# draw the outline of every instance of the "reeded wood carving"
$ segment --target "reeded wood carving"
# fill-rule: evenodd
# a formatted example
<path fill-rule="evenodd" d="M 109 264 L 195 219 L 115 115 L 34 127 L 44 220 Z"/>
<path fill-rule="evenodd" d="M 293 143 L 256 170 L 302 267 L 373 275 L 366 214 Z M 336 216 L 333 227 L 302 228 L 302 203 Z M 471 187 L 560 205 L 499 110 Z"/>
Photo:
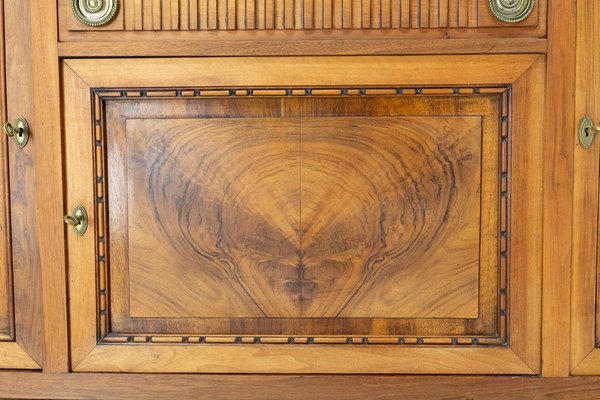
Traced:
<path fill-rule="evenodd" d="M 508 108 L 506 88 L 327 88 L 323 89 L 277 88 L 273 89 L 225 89 L 157 91 L 97 91 L 95 97 L 98 176 L 99 336 L 108 342 L 281 343 L 505 344 L 506 340 L 507 309 L 508 167 Z"/>
<path fill-rule="evenodd" d="M 378 1 L 362 0 L 123 0 L 124 30 L 212 30 L 297 29 L 364 29 L 450 27 L 477 27 L 478 23 L 479 7 L 479 0 L 382 0 Z"/>

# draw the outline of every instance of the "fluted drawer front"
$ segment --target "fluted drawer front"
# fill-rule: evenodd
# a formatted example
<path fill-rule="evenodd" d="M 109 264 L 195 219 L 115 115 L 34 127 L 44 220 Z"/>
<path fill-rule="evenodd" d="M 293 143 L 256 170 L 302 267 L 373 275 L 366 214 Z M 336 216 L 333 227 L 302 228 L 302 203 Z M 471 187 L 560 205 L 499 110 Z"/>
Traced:
<path fill-rule="evenodd" d="M 472 28 L 511 25 L 501 22 L 494 16 L 489 0 L 120 0 L 114 22 L 100 29 L 132 31 L 196 31 L 229 30 L 239 31 L 254 30 L 366 30 L 442 28 Z M 546 0 L 536 0 L 530 14 L 517 25 L 530 27 L 539 25 L 538 15 L 544 12 Z M 69 30 L 98 29 L 88 27 L 76 19 L 71 11 L 70 0 L 59 0 L 70 5 L 64 6 Z M 498 3 L 500 8 L 504 0 L 493 0 L 492 3 Z M 76 0 L 76 2 L 95 1 L 100 0 Z M 522 0 L 525 5 L 532 0 Z"/>

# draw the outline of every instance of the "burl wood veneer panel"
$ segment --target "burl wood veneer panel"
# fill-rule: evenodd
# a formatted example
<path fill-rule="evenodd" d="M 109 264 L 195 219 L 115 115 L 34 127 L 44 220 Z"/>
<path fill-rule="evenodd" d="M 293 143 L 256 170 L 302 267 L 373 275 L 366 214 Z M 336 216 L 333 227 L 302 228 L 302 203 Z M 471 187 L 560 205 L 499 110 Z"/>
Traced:
<path fill-rule="evenodd" d="M 283 118 L 230 118 L 158 120 L 128 120 L 127 125 L 130 309 L 132 317 L 213 317 L 298 318 L 372 317 L 387 318 L 474 318 L 478 316 L 481 117 Z"/>
<path fill-rule="evenodd" d="M 449 343 L 500 344 L 506 342 L 508 171 L 507 88 L 373 89 L 304 89 L 244 90 L 96 91 L 97 130 L 98 294 L 100 338 L 106 341 L 212 341 L 263 340 L 352 342 L 354 335 L 366 340 L 422 344 Z"/>

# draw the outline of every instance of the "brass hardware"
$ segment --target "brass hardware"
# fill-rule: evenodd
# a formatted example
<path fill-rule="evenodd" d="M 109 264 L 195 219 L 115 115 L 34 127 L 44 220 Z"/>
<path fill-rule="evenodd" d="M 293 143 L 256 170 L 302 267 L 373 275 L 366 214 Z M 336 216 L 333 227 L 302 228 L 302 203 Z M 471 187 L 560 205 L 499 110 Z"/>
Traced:
<path fill-rule="evenodd" d="M 5 121 L 3 124 L 3 131 L 8 137 L 12 137 L 19 148 L 25 147 L 28 142 L 29 138 L 29 127 L 28 123 L 24 117 L 18 117 L 15 121 L 14 125 L 10 123 Z"/>
<path fill-rule="evenodd" d="M 118 8 L 118 0 L 71 0 L 72 10 L 78 20 L 84 24 L 89 26 L 96 27 L 102 26 L 108 24 L 116 15 Z"/>
<path fill-rule="evenodd" d="M 535 5 L 535 0 L 489 0 L 489 6 L 491 11 L 497 19 L 505 23 L 517 23 L 522 21 L 530 15 Z"/>
<path fill-rule="evenodd" d="M 590 147 L 592 144 L 596 135 L 600 134 L 600 125 L 594 125 L 592 118 L 586 115 L 581 121 L 579 125 L 579 142 L 582 148 L 586 149 Z"/>
<path fill-rule="evenodd" d="M 64 216 L 64 222 L 72 227 L 76 234 L 80 236 L 85 234 L 87 230 L 88 226 L 88 216 L 86 211 L 84 207 L 79 205 L 74 208 L 72 214 Z"/>

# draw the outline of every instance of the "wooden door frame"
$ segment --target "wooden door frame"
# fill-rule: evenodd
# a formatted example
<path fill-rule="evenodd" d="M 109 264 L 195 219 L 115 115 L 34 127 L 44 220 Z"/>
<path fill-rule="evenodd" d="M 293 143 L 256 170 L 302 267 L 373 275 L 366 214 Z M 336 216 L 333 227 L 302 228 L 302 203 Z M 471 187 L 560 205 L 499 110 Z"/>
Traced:
<path fill-rule="evenodd" d="M 57 2 L 53 0 L 3 0 L 29 3 L 29 19 L 18 20 L 29 30 L 30 46 L 32 56 L 31 81 L 33 97 L 32 102 L 37 134 L 33 133 L 32 138 L 36 143 L 35 148 L 36 198 L 32 205 L 38 222 L 38 236 L 39 256 L 41 267 L 40 276 L 42 288 L 41 300 L 43 316 L 43 372 L 69 372 L 69 365 L 67 315 L 67 289 L 64 215 L 66 211 L 64 207 L 62 128 L 60 103 L 61 95 L 58 51 L 57 12 Z"/>
<path fill-rule="evenodd" d="M 598 343 L 598 309 L 599 239 L 599 198 L 600 144 L 596 139 L 589 149 L 584 149 L 576 142 L 574 160 L 573 237 L 572 308 L 571 330 L 572 334 L 571 359 L 571 373 L 578 375 L 600 375 L 600 347 Z M 600 39 L 600 34 L 596 33 L 597 25 L 593 21 L 600 23 L 600 5 L 596 2 L 583 2 L 577 11 L 577 41 L 575 73 L 576 77 L 573 133 L 577 135 L 577 126 L 583 117 L 591 116 L 596 124 L 600 118 L 600 98 L 598 94 L 600 87 L 600 76 L 597 72 L 600 64 L 600 55 L 597 50 Z"/>

